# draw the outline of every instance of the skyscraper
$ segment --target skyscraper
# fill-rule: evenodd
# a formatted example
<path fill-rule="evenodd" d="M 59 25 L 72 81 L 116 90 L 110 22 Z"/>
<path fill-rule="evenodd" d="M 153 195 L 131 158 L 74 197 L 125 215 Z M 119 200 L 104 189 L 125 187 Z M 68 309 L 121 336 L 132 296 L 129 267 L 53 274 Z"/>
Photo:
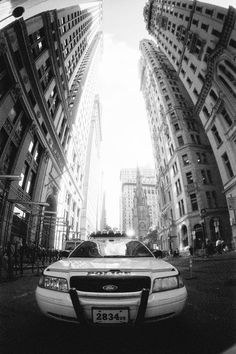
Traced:
<path fill-rule="evenodd" d="M 84 201 L 81 212 L 81 221 L 80 230 L 82 239 L 85 239 L 89 233 L 100 230 L 100 226 L 102 215 L 102 191 L 100 187 L 102 186 L 102 176 L 100 156 L 101 135 L 100 112 L 100 108 L 99 99 L 97 96 L 94 103 L 92 119 L 90 127 L 89 138 L 87 152 L 86 164 L 83 191 Z"/>
<path fill-rule="evenodd" d="M 15 242 L 35 242 L 46 247 L 61 247 L 62 239 L 80 231 L 80 211 L 84 202 L 83 190 L 89 135 L 96 92 L 96 72 L 101 51 L 102 37 L 100 30 L 102 15 L 102 1 L 78 1 L 78 5 L 66 8 L 46 11 L 29 18 L 16 20 L 1 30 L 0 78 L 1 82 L 0 107 L 0 162 L 2 179 L 1 184 L 1 243 L 5 245 L 6 239 Z M 21 181 L 5 179 L 7 175 L 21 175 Z"/>
<path fill-rule="evenodd" d="M 141 89 L 145 99 L 149 122 L 157 178 L 158 204 L 159 202 L 158 228 L 159 240 L 163 249 L 183 248 L 192 244 L 197 249 L 201 249 L 209 239 L 212 243 L 219 235 L 229 242 L 230 234 L 229 217 L 225 197 L 222 193 L 222 184 L 213 153 L 203 127 L 199 118 L 194 112 L 194 105 L 178 75 L 165 54 L 157 48 L 156 44 L 150 40 L 141 40 L 140 45 L 142 56 L 140 63 Z M 220 230 L 216 228 L 216 221 L 220 223 Z"/>
<path fill-rule="evenodd" d="M 194 114 L 199 116 L 209 140 L 217 162 L 223 184 L 224 193 L 228 201 L 233 235 L 236 241 L 236 168 L 236 132 L 235 128 L 236 100 L 236 89 L 235 85 L 236 73 L 235 57 L 236 53 L 236 9 L 231 6 L 227 9 L 222 7 L 196 1 L 177 1 L 149 0 L 144 9 L 144 17 L 149 34 L 153 36 L 161 51 L 166 55 L 190 96 L 192 100 Z"/>

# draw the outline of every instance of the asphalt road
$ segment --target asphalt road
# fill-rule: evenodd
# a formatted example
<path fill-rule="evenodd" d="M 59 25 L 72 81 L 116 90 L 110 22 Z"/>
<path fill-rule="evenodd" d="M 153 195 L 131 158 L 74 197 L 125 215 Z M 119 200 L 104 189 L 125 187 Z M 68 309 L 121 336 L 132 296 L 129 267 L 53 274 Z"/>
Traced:
<path fill-rule="evenodd" d="M 193 354 L 211 354 L 223 353 L 236 343 L 236 252 L 226 255 L 218 256 L 207 259 L 194 259 L 192 273 L 189 267 L 189 259 L 185 258 L 174 259 L 170 262 L 177 266 L 182 273 L 188 292 L 188 300 L 185 309 L 178 318 L 139 328 L 82 328 L 76 325 L 67 324 L 48 319 L 39 312 L 34 295 L 34 291 L 37 285 L 38 277 L 29 274 L 10 282 L 0 283 L 0 354 L 14 354 L 22 353 L 26 354 L 47 353 L 111 354 L 145 354 L 154 353 L 165 354 L 170 353 Z"/>

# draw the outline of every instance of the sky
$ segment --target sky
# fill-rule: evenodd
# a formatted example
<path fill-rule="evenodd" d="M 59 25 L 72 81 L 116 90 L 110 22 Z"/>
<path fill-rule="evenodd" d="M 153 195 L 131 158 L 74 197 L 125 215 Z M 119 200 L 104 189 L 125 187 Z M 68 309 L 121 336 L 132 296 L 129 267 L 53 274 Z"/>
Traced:
<path fill-rule="evenodd" d="M 138 67 L 138 62 L 140 57 L 139 46 L 139 41 L 148 36 L 143 18 L 143 8 L 146 2 L 145 0 L 104 0 L 103 5 L 103 24 L 104 42 L 103 57 L 101 71 L 101 93 L 100 91 L 102 106 L 102 130 L 103 138 L 102 149 L 104 176 L 104 181 L 106 196 L 106 202 L 107 222 L 110 227 L 119 227 L 120 169 L 125 168 L 148 167 L 153 169 L 153 160 L 150 135 L 144 100 L 140 88 L 140 81 Z"/>

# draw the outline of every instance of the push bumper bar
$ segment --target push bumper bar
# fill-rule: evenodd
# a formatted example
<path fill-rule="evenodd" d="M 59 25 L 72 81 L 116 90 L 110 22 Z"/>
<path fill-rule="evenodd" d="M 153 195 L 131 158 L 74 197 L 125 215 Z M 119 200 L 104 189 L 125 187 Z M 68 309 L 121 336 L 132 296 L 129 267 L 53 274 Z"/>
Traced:
<path fill-rule="evenodd" d="M 71 299 L 77 318 L 78 322 L 79 322 L 84 325 L 88 324 L 88 322 L 85 316 L 83 308 L 81 305 L 77 292 L 75 288 L 70 288 L 69 292 Z M 135 321 L 135 325 L 139 325 L 143 322 L 145 314 L 148 301 L 149 291 L 149 289 L 143 289 L 141 295 L 140 305 L 139 306 L 137 316 Z"/>

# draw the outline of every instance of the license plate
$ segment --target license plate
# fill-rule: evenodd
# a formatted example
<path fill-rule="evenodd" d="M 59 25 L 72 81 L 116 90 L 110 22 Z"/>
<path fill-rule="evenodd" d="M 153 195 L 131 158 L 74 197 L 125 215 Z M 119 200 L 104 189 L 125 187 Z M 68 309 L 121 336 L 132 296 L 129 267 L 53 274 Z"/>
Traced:
<path fill-rule="evenodd" d="M 129 317 L 129 313 L 128 309 L 107 309 L 93 308 L 92 312 L 93 316 L 93 322 L 96 323 L 100 323 L 104 324 L 109 323 L 128 323 Z"/>

